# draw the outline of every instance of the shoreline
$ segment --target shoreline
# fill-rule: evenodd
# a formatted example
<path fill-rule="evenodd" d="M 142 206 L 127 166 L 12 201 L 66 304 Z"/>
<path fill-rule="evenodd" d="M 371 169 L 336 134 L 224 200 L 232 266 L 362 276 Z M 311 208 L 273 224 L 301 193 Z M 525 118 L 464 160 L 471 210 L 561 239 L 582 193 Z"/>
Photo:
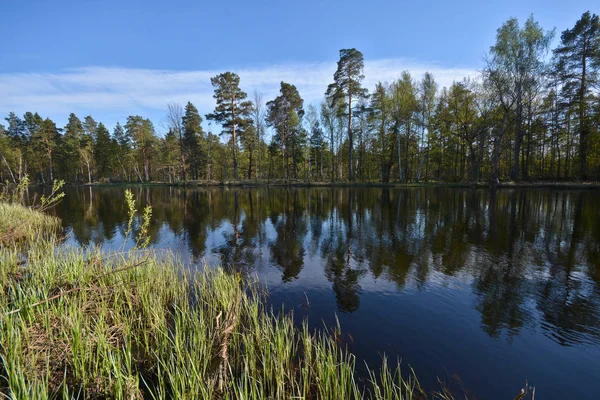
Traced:
<path fill-rule="evenodd" d="M 251 188 L 274 187 L 286 187 L 309 188 L 317 187 L 364 188 L 370 187 L 379 188 L 452 188 L 477 189 L 545 189 L 578 190 L 600 190 L 600 182 L 546 182 L 542 181 L 522 182 L 501 182 L 495 185 L 485 182 L 434 182 L 406 183 L 392 182 L 388 183 L 380 182 L 312 182 L 296 180 L 275 180 L 271 181 L 257 180 L 239 180 L 237 181 L 206 181 L 164 182 L 104 182 L 82 183 L 70 183 L 69 186 L 97 187 L 133 187 L 137 186 L 148 187 L 180 187 L 191 188 L 214 187 L 234 187 Z"/>

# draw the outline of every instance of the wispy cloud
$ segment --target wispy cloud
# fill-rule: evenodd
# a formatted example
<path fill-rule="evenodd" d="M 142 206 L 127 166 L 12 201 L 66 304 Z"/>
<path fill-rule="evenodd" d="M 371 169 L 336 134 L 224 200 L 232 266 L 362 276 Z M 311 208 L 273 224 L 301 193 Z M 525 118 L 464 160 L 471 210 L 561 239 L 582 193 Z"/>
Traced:
<path fill-rule="evenodd" d="M 125 120 L 128 115 L 139 114 L 149 117 L 157 122 L 162 119 L 167 103 L 176 102 L 184 104 L 188 101 L 193 102 L 202 114 L 210 112 L 214 105 L 210 78 L 223 71 L 186 71 L 137 69 L 113 67 L 84 67 L 52 73 L 0 73 L 0 115 L 6 115 L 11 111 L 21 114 L 27 111 L 36 111 L 45 116 L 49 116 L 62 125 L 71 111 L 81 116 L 90 115 L 110 125 Z M 322 99 L 327 86 L 332 80 L 333 73 L 336 67 L 335 63 L 296 63 L 239 69 L 235 71 L 240 75 L 242 89 L 250 94 L 255 90 L 263 93 L 265 100 L 276 96 L 281 80 L 295 84 L 307 103 L 315 103 Z M 399 77 L 402 71 L 407 70 L 418 80 L 427 71 L 431 72 L 441 86 L 449 86 L 453 81 L 478 74 L 474 69 L 462 68 L 448 68 L 433 64 L 422 63 L 404 59 L 383 59 L 365 62 L 365 86 L 372 89 L 378 81 L 389 82 Z"/>

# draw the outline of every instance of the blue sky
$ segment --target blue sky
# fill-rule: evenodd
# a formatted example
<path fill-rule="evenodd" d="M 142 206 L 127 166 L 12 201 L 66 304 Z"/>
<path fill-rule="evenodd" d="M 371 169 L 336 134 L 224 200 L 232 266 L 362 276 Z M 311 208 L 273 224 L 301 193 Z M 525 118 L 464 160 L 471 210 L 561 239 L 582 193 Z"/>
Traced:
<path fill-rule="evenodd" d="M 532 13 L 546 29 L 557 28 L 557 34 L 572 26 L 584 11 L 599 12 L 597 1 L 468 1 L 456 2 L 436 0 L 424 2 L 382 1 L 238 1 L 134 1 L 94 0 L 60 1 L 0 0 L 2 31 L 0 38 L 0 115 L 31 110 L 52 118 L 62 126 L 71 110 L 82 116 L 89 114 L 111 126 L 133 112 L 149 117 L 159 126 L 168 102 L 193 101 L 204 114 L 212 108 L 210 76 L 226 70 L 240 73 L 242 88 L 250 93 L 258 89 L 267 99 L 276 93 L 279 81 L 283 79 L 297 85 L 302 96 L 309 102 L 318 102 L 332 77 L 339 48 L 355 47 L 363 52 L 366 60 L 366 83 L 369 87 L 379 80 L 392 80 L 407 68 L 417 80 L 426 70 L 431 70 L 442 85 L 475 73 L 483 64 L 483 57 L 494 41 L 496 29 L 512 15 L 523 21 Z"/>

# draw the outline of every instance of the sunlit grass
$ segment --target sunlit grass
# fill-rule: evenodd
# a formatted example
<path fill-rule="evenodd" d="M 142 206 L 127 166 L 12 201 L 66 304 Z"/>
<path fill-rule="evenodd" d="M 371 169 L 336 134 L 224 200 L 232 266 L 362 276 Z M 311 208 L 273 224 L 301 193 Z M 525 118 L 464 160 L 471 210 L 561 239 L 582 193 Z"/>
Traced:
<path fill-rule="evenodd" d="M 46 237 L 56 234 L 60 228 L 60 219 L 52 217 L 41 212 L 34 211 L 18 204 L 12 204 L 0 202 L 0 247 L 13 245 L 25 242 L 35 242 Z"/>

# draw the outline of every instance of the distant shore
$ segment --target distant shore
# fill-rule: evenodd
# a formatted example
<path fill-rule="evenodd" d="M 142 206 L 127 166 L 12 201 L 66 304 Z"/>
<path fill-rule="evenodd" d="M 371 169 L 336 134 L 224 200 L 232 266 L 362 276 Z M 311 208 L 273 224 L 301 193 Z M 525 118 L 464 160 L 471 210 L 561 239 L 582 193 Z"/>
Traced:
<path fill-rule="evenodd" d="M 179 182 L 98 182 L 80 184 L 74 183 L 70 185 L 77 186 L 112 187 L 127 186 L 149 186 L 196 187 L 361 187 L 406 188 L 441 187 L 458 188 L 489 189 L 493 186 L 488 182 L 412 182 L 408 183 L 394 182 L 323 182 L 296 180 L 279 180 L 259 180 L 215 181 L 202 180 Z M 495 188 L 499 189 L 518 188 L 560 189 L 581 190 L 600 190 L 600 182 L 571 182 L 530 181 L 514 182 L 507 181 L 496 184 Z"/>

